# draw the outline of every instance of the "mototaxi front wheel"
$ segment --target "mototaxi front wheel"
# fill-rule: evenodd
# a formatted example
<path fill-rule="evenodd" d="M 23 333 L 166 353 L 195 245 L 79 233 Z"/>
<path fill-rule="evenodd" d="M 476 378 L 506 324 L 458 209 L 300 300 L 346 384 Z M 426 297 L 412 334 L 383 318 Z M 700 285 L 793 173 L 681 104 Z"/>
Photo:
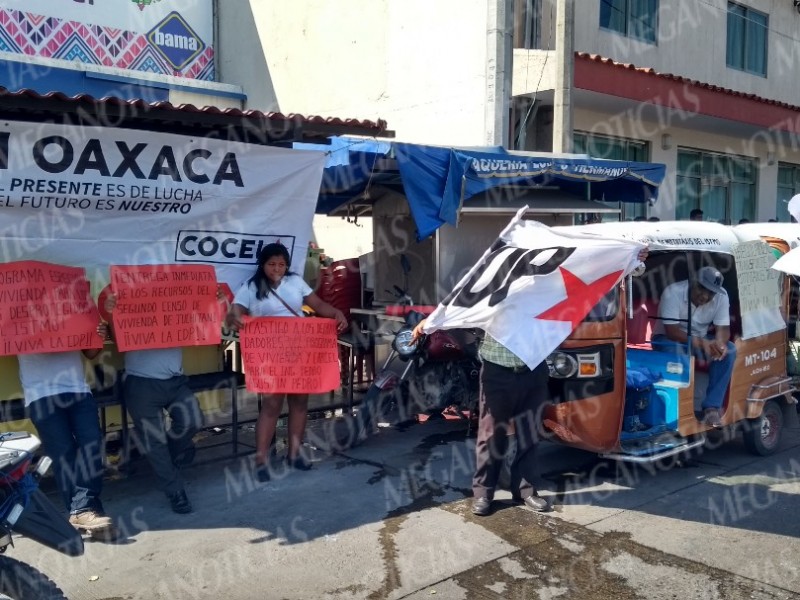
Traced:
<path fill-rule="evenodd" d="M 768 400 L 764 405 L 761 415 L 754 419 L 749 419 L 745 422 L 743 432 L 743 439 L 748 452 L 760 456 L 768 456 L 777 451 L 780 445 L 784 427 L 784 417 L 782 405 L 777 400 Z"/>
<path fill-rule="evenodd" d="M 48 578 L 34 567 L 4 555 L 0 555 L 0 600 L 66 600 L 64 593 Z"/>

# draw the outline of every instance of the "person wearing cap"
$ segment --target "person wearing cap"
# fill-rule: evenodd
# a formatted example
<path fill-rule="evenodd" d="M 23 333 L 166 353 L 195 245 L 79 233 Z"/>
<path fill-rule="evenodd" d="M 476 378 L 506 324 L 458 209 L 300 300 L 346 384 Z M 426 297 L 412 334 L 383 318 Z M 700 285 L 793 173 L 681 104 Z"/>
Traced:
<path fill-rule="evenodd" d="M 690 220 L 693 221 L 703 221 L 704 219 L 704 214 L 702 210 L 698 208 L 691 210 L 690 215 Z"/>
<path fill-rule="evenodd" d="M 699 270 L 694 281 L 679 281 L 666 287 L 661 297 L 652 343 L 654 349 L 669 352 L 685 351 L 688 343 L 694 356 L 699 360 L 709 364 L 709 376 L 706 394 L 702 406 L 704 423 L 715 428 L 722 427 L 721 410 L 733 370 L 737 350 L 730 340 L 729 296 L 723 286 L 723 276 L 715 267 L 706 266 Z M 687 328 L 691 301 L 691 328 Z M 713 324 L 715 328 L 714 335 L 709 334 L 709 328 Z"/>

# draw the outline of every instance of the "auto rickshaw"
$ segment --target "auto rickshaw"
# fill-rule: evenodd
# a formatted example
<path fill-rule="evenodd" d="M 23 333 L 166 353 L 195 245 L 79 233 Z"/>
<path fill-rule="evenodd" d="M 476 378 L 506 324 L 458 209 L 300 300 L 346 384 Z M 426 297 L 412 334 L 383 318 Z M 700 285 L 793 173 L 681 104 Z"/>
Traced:
<path fill-rule="evenodd" d="M 580 226 L 569 229 L 605 236 L 629 239 L 648 244 L 650 251 L 643 273 L 631 275 L 610 291 L 548 359 L 550 403 L 543 414 L 543 428 L 557 441 L 620 460 L 647 463 L 688 451 L 705 443 L 710 426 L 702 422 L 700 408 L 707 385 L 707 367 L 688 352 L 666 351 L 650 343 L 659 317 L 658 305 L 666 286 L 687 279 L 691 284 L 701 267 L 712 266 L 722 274 L 730 303 L 731 340 L 737 349 L 734 367 L 721 412 L 723 428 L 741 427 L 748 450 L 763 456 L 778 450 L 787 407 L 795 403 L 793 381 L 787 372 L 787 323 L 790 292 L 789 277 L 770 268 L 776 259 L 772 247 L 753 231 L 712 223 L 683 221 L 679 222 L 620 222 Z M 639 386 L 631 375 L 646 373 L 648 384 Z"/>

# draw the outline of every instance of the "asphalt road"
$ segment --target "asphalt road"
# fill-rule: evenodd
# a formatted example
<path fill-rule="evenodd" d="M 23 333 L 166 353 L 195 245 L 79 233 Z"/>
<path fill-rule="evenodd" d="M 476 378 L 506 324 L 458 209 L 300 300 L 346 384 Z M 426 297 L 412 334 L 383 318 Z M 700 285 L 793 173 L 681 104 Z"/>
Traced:
<path fill-rule="evenodd" d="M 736 438 L 668 469 L 643 469 L 609 463 L 587 453 L 547 444 L 540 451 L 542 493 L 555 499 L 556 511 L 543 515 L 501 501 L 492 515 L 480 519 L 469 512 L 470 479 L 474 461 L 474 440 L 466 438 L 463 422 L 442 421 L 414 426 L 405 432 L 387 431 L 347 454 L 329 456 L 317 451 L 315 468 L 307 473 L 279 471 L 270 483 L 258 484 L 250 476 L 250 458 L 216 461 L 187 470 L 188 490 L 196 510 L 191 515 L 174 515 L 141 460 L 130 477 L 106 482 L 105 508 L 117 519 L 123 535 L 116 543 L 88 542 L 84 557 L 70 559 L 23 538 L 9 554 L 41 568 L 74 600 L 203 599 L 430 599 L 738 599 L 800 598 L 800 431 L 794 423 L 780 452 L 766 459 L 749 455 Z"/>

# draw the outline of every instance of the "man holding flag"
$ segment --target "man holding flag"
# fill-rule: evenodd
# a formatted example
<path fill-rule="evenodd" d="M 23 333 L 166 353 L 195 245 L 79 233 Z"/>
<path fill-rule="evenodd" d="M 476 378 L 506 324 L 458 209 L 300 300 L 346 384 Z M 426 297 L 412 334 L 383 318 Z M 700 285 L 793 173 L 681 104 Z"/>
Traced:
<path fill-rule="evenodd" d="M 483 362 L 480 377 L 479 421 L 476 446 L 476 468 L 473 478 L 473 514 L 480 516 L 490 515 L 495 490 L 508 446 L 509 425 L 513 422 L 517 440 L 517 451 L 511 466 L 511 491 L 513 501 L 537 511 L 549 511 L 551 503 L 538 495 L 534 483 L 536 467 L 535 457 L 541 413 L 546 402 L 549 372 L 546 359 L 572 332 L 604 295 L 647 257 L 645 244 L 626 240 L 606 238 L 578 229 L 552 229 L 537 222 L 523 220 L 524 206 L 492 246 L 428 318 L 415 328 L 414 337 L 440 329 L 479 328 L 486 333 L 479 352 Z"/>

